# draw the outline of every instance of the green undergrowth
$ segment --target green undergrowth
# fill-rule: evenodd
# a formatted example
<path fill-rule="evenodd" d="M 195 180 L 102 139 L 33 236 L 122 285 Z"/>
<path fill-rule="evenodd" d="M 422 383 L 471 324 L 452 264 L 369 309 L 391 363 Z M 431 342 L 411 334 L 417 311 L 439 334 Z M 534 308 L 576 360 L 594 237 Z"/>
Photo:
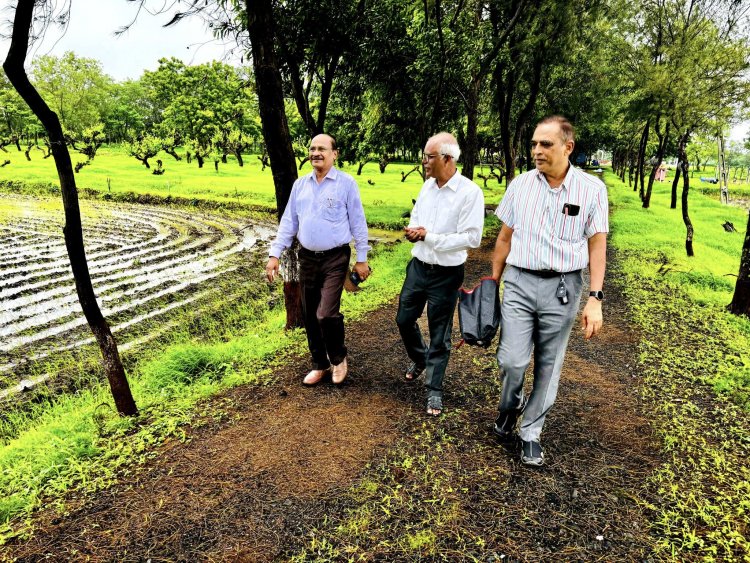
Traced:
<path fill-rule="evenodd" d="M 634 193 L 612 175 L 606 175 L 613 207 L 611 240 L 619 258 L 617 268 L 607 276 L 617 280 L 628 300 L 631 316 L 641 335 L 639 364 L 643 395 L 654 416 L 653 425 L 662 445 L 665 461 L 652 475 L 649 482 L 653 495 L 647 502 L 660 557 L 671 559 L 750 561 L 750 469 L 747 462 L 750 451 L 750 319 L 734 316 L 725 311 L 735 289 L 731 274 L 737 274 L 747 210 L 724 206 L 698 193 L 690 196 L 690 215 L 695 227 L 695 256 L 687 259 L 684 248 L 685 231 L 680 210 L 669 210 L 667 186 L 654 193 L 651 209 L 643 211 Z M 724 221 L 732 221 L 741 233 L 727 233 L 721 226 Z"/>
<path fill-rule="evenodd" d="M 65 513 L 65 495 L 75 490 L 84 493 L 99 490 L 136 471 L 146 461 L 158 455 L 158 445 L 168 438 L 184 439 L 186 426 L 226 416 L 220 398 L 208 403 L 202 401 L 236 385 L 271 383 L 273 366 L 305 348 L 303 331 L 284 332 L 285 314 L 280 302 L 226 341 L 223 337 L 210 343 L 194 340 L 177 343 L 158 354 L 136 363 L 129 374 L 129 381 L 141 414 L 132 418 L 120 418 L 114 411 L 108 388 L 103 384 L 56 398 L 51 406 L 35 413 L 28 427 L 3 444 L 0 450 L 0 544 L 12 537 L 29 533 L 33 526 L 32 513 L 42 505 L 55 507 Z M 345 294 L 342 310 L 350 323 L 391 300 L 400 288 L 411 245 L 393 243 L 378 245 L 369 258 L 374 274 L 357 294 Z M 278 283 L 274 291 L 281 292 Z"/>

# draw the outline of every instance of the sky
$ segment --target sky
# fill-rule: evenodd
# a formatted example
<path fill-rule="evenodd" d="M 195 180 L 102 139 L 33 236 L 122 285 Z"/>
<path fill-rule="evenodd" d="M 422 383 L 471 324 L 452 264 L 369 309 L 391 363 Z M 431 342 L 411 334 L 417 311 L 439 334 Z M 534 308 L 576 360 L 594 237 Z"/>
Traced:
<path fill-rule="evenodd" d="M 71 0 L 71 15 L 69 27 L 65 33 L 53 26 L 48 31 L 43 41 L 34 47 L 30 53 L 32 57 L 48 54 L 59 56 L 68 51 L 72 51 L 78 55 L 99 60 L 105 73 L 119 81 L 129 78 L 138 79 L 145 70 L 157 70 L 159 58 L 174 56 L 189 64 L 199 64 L 214 60 L 222 60 L 230 64 L 238 64 L 241 53 L 230 53 L 229 48 L 213 38 L 205 24 L 197 18 L 188 18 L 169 28 L 162 27 L 170 20 L 174 10 L 166 14 L 153 15 L 143 10 L 128 32 L 116 38 L 114 32 L 135 19 L 138 9 L 137 3 L 124 0 Z M 745 121 L 731 129 L 730 140 L 742 140 L 750 136 L 750 121 Z M 147 6 L 154 7 L 173 4 L 175 0 L 147 0 Z M 5 59 L 9 42 L 0 38 L 0 56 Z M 6 20 L 12 16 L 12 12 L 3 9 L 0 13 L 0 20 Z M 0 6 L 8 6 L 7 2 L 0 1 Z M 3 26 L 3 31 L 8 33 L 9 26 Z M 65 0 L 57 0 L 61 5 Z"/>
<path fill-rule="evenodd" d="M 232 56 L 220 41 L 214 40 L 207 27 L 197 18 L 187 18 L 168 28 L 161 27 L 171 20 L 174 9 L 165 14 L 155 15 L 142 11 L 129 31 L 116 38 L 114 32 L 133 21 L 138 11 L 138 4 L 124 0 L 71 0 L 71 14 L 69 28 L 64 32 L 58 27 L 51 25 L 43 41 L 30 50 L 30 57 L 50 54 L 58 56 L 69 50 L 77 55 L 100 60 L 104 72 L 119 81 L 129 78 L 139 78 L 144 70 L 156 70 L 159 58 L 174 56 L 189 64 L 199 64 L 213 60 L 224 60 L 231 65 L 239 62 L 239 54 Z M 9 41 L 0 39 L 0 54 L 4 61 L 9 45 Z M 171 4 L 171 1 L 148 0 L 148 5 L 154 7 Z M 0 14 L 0 18 L 5 21 L 12 17 L 12 12 L 4 9 Z M 3 31 L 9 33 L 9 26 L 3 25 Z"/>

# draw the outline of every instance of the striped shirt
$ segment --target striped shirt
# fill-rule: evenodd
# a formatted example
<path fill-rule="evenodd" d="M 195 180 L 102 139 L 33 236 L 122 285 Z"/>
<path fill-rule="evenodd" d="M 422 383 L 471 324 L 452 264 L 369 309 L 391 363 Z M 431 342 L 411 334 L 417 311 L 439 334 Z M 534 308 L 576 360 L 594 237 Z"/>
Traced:
<path fill-rule="evenodd" d="M 331 166 L 327 174 L 319 184 L 314 171 L 296 180 L 293 186 L 289 200 L 279 225 L 276 238 L 270 246 L 269 255 L 278 258 L 283 250 L 291 246 L 295 235 L 304 248 L 314 251 L 322 251 L 348 244 L 354 239 L 357 258 L 359 262 L 367 262 L 368 244 L 368 229 L 357 184 L 353 177 Z"/>
<path fill-rule="evenodd" d="M 457 172 L 439 189 L 434 178 L 430 178 L 425 181 L 411 213 L 409 228 L 424 227 L 427 233 L 424 241 L 416 242 L 412 250 L 412 255 L 425 263 L 446 266 L 455 266 L 463 264 L 467 258 L 467 249 L 480 246 L 484 221 L 484 196 L 478 185 Z"/>
<path fill-rule="evenodd" d="M 588 266 L 588 238 L 597 233 L 608 233 L 608 200 L 606 187 L 602 181 L 570 165 L 562 185 L 557 190 L 550 187 L 543 173 L 533 170 L 520 175 L 512 181 L 496 211 L 498 218 L 513 231 L 510 252 L 505 263 L 521 268 L 567 272 L 583 269 Z M 578 213 L 569 211 L 573 205 L 579 207 Z"/>

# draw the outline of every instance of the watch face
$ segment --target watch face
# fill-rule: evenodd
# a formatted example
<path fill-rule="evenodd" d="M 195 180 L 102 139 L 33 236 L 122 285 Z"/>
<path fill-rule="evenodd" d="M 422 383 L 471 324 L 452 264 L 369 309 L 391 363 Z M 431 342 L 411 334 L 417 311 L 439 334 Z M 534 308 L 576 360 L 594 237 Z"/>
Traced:
<path fill-rule="evenodd" d="M 598 291 L 590 291 L 590 296 L 595 298 L 600 301 L 603 300 L 604 294 L 603 295 L 603 291 L 600 290 Z"/>

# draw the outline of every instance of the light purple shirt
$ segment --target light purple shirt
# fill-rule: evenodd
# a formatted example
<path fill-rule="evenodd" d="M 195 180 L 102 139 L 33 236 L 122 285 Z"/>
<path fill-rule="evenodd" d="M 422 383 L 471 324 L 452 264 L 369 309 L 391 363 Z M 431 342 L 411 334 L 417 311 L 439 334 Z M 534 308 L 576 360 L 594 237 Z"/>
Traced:
<path fill-rule="evenodd" d="M 551 189 L 544 174 L 535 169 L 520 175 L 511 182 L 496 212 L 499 219 L 513 231 L 510 252 L 505 263 L 521 268 L 567 272 L 582 269 L 588 266 L 588 239 L 596 233 L 609 232 L 607 187 L 597 178 L 570 165 L 564 181 L 559 188 Z M 580 207 L 576 216 L 565 212 L 566 203 Z"/>
<path fill-rule="evenodd" d="M 366 262 L 369 248 L 367 225 L 358 187 L 353 177 L 332 167 L 318 185 L 314 171 L 296 180 L 293 186 L 289 200 L 279 225 L 276 238 L 270 246 L 269 255 L 278 258 L 283 250 L 290 247 L 296 235 L 302 247 L 314 251 L 322 251 L 349 244 L 354 238 L 357 262 Z"/>

